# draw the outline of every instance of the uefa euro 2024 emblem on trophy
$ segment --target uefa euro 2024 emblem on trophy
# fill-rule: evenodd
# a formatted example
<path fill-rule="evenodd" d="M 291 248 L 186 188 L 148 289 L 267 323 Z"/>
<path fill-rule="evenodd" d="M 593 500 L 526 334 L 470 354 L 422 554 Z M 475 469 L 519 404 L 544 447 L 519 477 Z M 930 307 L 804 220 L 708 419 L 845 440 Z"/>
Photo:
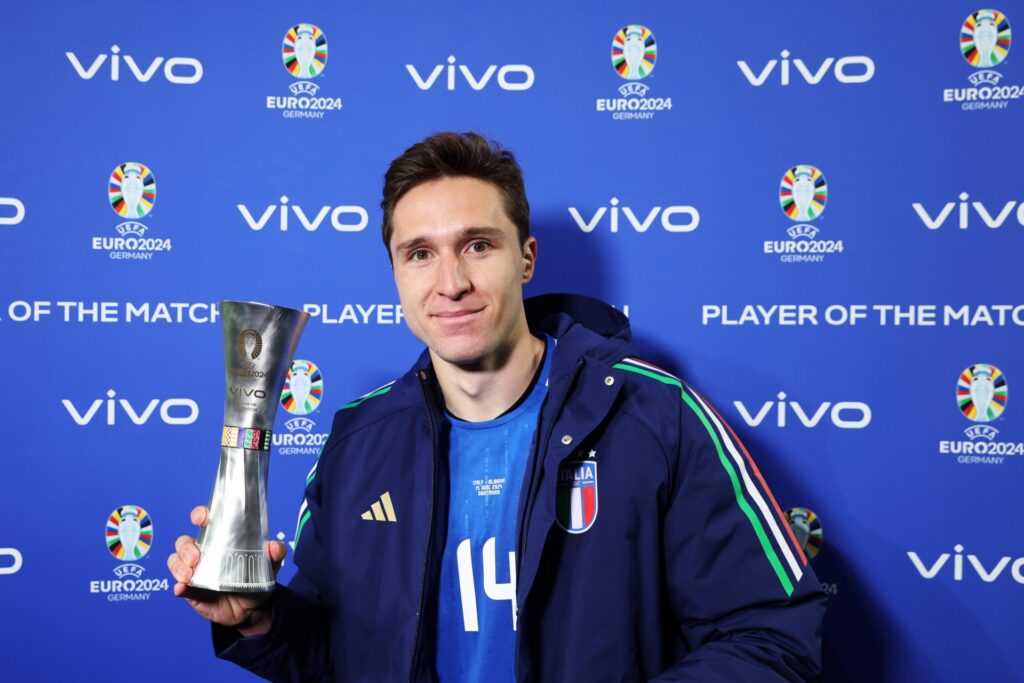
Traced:
<path fill-rule="evenodd" d="M 226 389 L 220 460 L 209 507 L 209 522 L 196 539 L 202 555 L 189 585 L 217 591 L 264 592 L 271 590 L 275 584 L 272 568 L 263 548 L 269 539 L 266 496 L 272 430 L 284 382 L 309 315 L 301 311 L 255 303 L 226 301 L 220 303 L 224 348 Z"/>

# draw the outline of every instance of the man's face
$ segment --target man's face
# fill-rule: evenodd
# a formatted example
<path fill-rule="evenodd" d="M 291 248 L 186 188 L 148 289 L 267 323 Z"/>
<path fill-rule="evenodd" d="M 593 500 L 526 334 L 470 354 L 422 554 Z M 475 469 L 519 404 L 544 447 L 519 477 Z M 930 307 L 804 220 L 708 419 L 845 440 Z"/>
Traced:
<path fill-rule="evenodd" d="M 494 367 L 522 334 L 527 334 L 522 301 L 522 286 L 532 277 L 536 254 L 536 241 L 531 237 L 523 248 L 519 244 L 516 228 L 506 212 L 501 192 L 491 183 L 473 178 L 440 178 L 414 187 L 396 204 L 392 218 L 393 230 L 390 243 L 395 278 L 404 314 L 411 331 L 430 348 L 435 359 L 463 366 Z"/>

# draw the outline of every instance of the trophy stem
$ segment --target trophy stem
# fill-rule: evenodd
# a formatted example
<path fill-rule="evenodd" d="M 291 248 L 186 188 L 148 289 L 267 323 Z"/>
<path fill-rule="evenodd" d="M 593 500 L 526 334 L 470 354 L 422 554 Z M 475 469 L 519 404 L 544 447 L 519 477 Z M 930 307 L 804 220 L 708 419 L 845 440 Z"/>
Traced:
<path fill-rule="evenodd" d="M 267 508 L 267 485 L 273 425 L 285 378 L 309 315 L 301 311 L 255 303 L 224 301 L 220 305 L 224 342 L 225 374 L 225 409 L 219 466 L 210 501 L 208 522 L 196 540 L 202 554 L 189 585 L 216 591 L 247 592 L 268 592 L 275 586 L 274 570 L 264 550 L 269 534 Z"/>
<path fill-rule="evenodd" d="M 202 554 L 190 585 L 211 590 L 242 592 L 267 592 L 275 585 L 271 564 L 264 550 L 264 544 L 268 537 L 268 524 L 266 498 L 269 464 L 269 451 L 222 447 L 217 476 L 211 497 L 208 525 L 202 529 L 196 541 Z"/>

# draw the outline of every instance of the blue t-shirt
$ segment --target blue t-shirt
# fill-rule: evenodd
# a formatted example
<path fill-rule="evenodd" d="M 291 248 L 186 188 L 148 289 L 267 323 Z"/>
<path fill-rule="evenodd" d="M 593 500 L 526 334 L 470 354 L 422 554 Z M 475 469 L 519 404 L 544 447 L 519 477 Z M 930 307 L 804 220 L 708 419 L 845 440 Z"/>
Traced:
<path fill-rule="evenodd" d="M 540 374 L 526 399 L 512 411 L 487 422 L 466 422 L 450 416 L 451 430 L 449 450 L 450 498 L 447 541 L 442 561 L 439 591 L 436 666 L 441 681 L 513 681 L 516 616 L 516 514 L 529 453 L 540 410 L 546 394 L 554 339 L 548 337 Z"/>

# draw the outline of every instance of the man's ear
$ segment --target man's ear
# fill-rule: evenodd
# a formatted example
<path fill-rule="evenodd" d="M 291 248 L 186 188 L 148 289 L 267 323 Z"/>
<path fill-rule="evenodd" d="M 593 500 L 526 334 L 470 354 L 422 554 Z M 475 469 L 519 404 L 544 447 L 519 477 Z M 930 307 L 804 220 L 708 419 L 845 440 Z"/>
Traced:
<path fill-rule="evenodd" d="M 524 270 L 523 273 L 523 284 L 527 283 L 532 279 L 535 270 L 537 255 L 537 240 L 531 236 L 526 241 L 523 247 Z"/>

